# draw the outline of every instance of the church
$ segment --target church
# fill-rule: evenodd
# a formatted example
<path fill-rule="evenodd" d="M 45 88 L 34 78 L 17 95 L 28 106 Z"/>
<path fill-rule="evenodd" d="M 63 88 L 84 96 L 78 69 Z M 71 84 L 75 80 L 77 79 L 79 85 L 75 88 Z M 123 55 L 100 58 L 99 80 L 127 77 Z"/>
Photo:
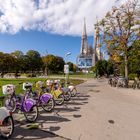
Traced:
<path fill-rule="evenodd" d="M 79 69 L 80 70 L 84 71 L 89 69 L 96 64 L 96 62 L 103 59 L 103 54 L 101 52 L 100 37 L 98 23 L 95 25 L 95 29 L 94 38 L 93 36 L 94 43 L 93 45 L 94 47 L 88 45 L 88 39 L 86 29 L 86 23 L 84 19 L 83 32 L 82 30 L 81 45 L 80 53 L 77 57 L 77 66 Z"/>

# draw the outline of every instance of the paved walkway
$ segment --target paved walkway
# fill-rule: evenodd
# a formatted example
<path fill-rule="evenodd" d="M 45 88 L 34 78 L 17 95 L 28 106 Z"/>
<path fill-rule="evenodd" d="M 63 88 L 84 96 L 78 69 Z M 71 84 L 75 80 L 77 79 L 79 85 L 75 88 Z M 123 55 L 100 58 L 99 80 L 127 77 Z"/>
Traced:
<path fill-rule="evenodd" d="M 106 80 L 103 79 L 99 80 L 89 80 L 85 83 L 82 84 L 77 87 L 80 93 L 78 97 L 73 98 L 70 102 L 65 103 L 63 106 L 57 106 L 53 113 L 46 113 L 43 111 L 40 112 L 40 116 L 38 120 L 39 125 L 39 129 L 33 130 L 28 130 L 24 121 L 22 125 L 17 124 L 14 135 L 12 139 L 13 140 L 23 139 L 26 140 L 30 139 L 35 140 L 69 140 L 67 139 L 76 140 L 134 140 L 140 140 L 140 90 L 126 89 L 119 88 L 119 89 L 111 87 L 108 85 Z"/>

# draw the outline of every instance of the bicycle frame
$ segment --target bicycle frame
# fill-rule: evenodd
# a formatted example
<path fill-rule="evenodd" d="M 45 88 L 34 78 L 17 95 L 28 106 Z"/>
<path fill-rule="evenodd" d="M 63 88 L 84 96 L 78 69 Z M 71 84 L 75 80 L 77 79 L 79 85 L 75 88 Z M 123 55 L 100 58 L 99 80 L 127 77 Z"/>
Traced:
<path fill-rule="evenodd" d="M 34 100 L 30 98 L 29 99 L 29 95 L 30 93 L 28 89 L 25 91 L 25 94 L 23 98 L 23 100 L 20 107 L 21 109 L 21 111 L 26 112 L 30 111 L 35 104 L 36 106 L 36 104 L 35 100 Z"/>
<path fill-rule="evenodd" d="M 29 95 L 28 91 L 26 91 L 24 97 L 23 95 L 23 99 L 21 99 L 21 102 L 16 99 L 19 97 L 17 97 L 15 93 L 14 92 L 11 96 L 10 94 L 10 100 L 9 105 L 11 101 L 13 99 L 14 99 L 16 103 L 16 109 L 20 109 L 22 112 L 26 112 L 30 111 L 33 106 L 35 105 L 35 101 L 33 99 L 29 98 L 28 99 Z"/>
<path fill-rule="evenodd" d="M 44 88 L 42 88 L 41 91 L 40 90 L 38 94 L 37 92 L 38 95 L 37 96 L 36 103 L 39 104 L 44 103 L 48 103 L 51 98 L 52 98 L 51 94 L 47 93 L 43 93 Z M 29 91 L 32 95 L 33 93 L 32 89 L 31 88 Z"/>

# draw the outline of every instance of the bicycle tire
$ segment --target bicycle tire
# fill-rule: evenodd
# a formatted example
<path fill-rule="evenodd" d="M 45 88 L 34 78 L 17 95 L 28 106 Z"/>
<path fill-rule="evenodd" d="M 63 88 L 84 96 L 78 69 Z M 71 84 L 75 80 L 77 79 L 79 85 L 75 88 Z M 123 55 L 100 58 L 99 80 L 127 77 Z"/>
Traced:
<path fill-rule="evenodd" d="M 35 104 L 31 109 L 31 110 L 27 112 L 23 112 L 23 113 L 25 117 L 27 122 L 31 123 L 36 121 L 38 117 L 38 108 Z M 33 116 L 33 118 L 28 117 L 28 114 L 32 114 L 30 113 L 32 112 L 35 107 L 35 116 Z"/>
<path fill-rule="evenodd" d="M 1 129 L 0 134 L 2 135 L 0 135 L 3 139 L 7 139 L 11 137 L 14 131 L 14 121 L 12 116 L 8 116 L 8 117 L 4 119 L 3 124 L 3 126 L 2 126 L 7 133 L 7 131 L 5 129 L 9 122 L 8 122 L 10 119 L 10 125 L 11 129 L 9 133 L 8 134 L 6 133 L 5 135 L 4 131 L 3 133 Z"/>
<path fill-rule="evenodd" d="M 56 105 L 62 105 L 64 102 L 64 96 L 65 95 L 61 94 L 57 97 L 59 98 L 55 100 Z"/>
<path fill-rule="evenodd" d="M 46 104 L 42 103 L 42 107 L 44 111 L 45 110 L 47 112 L 51 112 L 54 108 L 54 99 L 52 97 Z M 49 103 L 51 103 L 51 106 L 49 106 Z"/>

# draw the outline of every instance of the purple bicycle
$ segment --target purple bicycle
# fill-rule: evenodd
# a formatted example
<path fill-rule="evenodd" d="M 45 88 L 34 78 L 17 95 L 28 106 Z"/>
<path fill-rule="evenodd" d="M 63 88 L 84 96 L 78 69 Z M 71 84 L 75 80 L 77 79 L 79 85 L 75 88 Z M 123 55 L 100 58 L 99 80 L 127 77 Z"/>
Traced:
<path fill-rule="evenodd" d="M 45 92 L 44 94 L 44 89 L 43 85 L 44 83 L 40 81 L 36 82 L 36 88 L 39 89 L 34 92 L 33 92 L 31 87 L 29 92 L 34 96 L 32 97 L 35 101 L 36 99 L 36 103 L 39 107 L 40 106 L 47 112 L 49 112 L 53 110 L 54 108 L 54 100 L 52 95 L 48 93 Z"/>
<path fill-rule="evenodd" d="M 23 113 L 25 117 L 28 122 L 32 122 L 36 121 L 36 120 L 38 117 L 38 109 L 35 101 L 29 97 L 30 91 L 29 93 L 29 89 L 30 89 L 32 85 L 28 83 L 26 83 L 24 84 L 25 94 L 23 95 L 17 96 L 15 93 L 15 86 L 13 85 L 5 85 L 5 89 L 4 87 L 2 88 L 6 90 L 5 94 L 9 95 L 5 97 L 4 104 L 6 108 L 13 112 L 17 111 L 15 110 L 20 110 L 22 113 L 23 111 Z"/>

